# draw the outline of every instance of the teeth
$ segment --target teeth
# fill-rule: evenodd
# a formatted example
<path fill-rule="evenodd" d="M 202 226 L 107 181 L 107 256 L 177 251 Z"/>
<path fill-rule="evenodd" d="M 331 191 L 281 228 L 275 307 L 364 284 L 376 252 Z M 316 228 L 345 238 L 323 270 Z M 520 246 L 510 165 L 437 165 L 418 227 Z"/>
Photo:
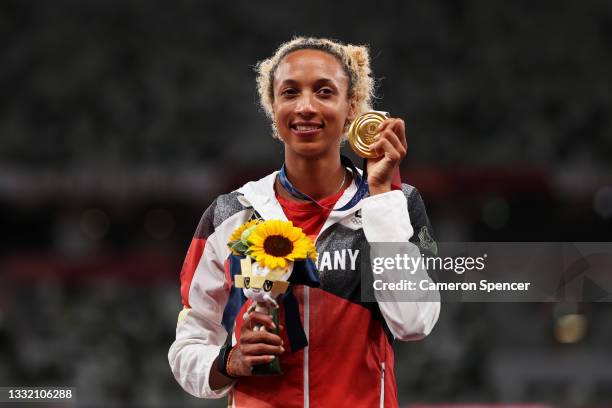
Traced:
<path fill-rule="evenodd" d="M 302 125 L 296 125 L 296 129 L 299 131 L 306 131 L 315 130 L 319 128 L 319 126 L 315 126 L 309 125 L 308 126 Z"/>

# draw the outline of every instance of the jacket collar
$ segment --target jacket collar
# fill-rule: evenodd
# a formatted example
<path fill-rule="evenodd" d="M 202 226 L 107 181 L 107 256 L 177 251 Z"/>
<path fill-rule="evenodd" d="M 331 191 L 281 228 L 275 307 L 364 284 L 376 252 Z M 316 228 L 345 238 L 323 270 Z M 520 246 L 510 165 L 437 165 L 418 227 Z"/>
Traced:
<path fill-rule="evenodd" d="M 278 171 L 276 171 L 259 180 L 246 183 L 236 191 L 243 195 L 238 199 L 244 207 L 252 207 L 265 219 L 274 219 L 287 220 L 287 219 L 275 195 L 274 184 Z M 342 211 L 332 211 L 321 230 L 322 232 L 328 226 L 340 221 L 347 216 L 360 210 L 362 206 L 363 200 L 350 209 Z M 335 204 L 334 208 L 340 208 L 347 203 L 354 195 L 358 188 L 354 181 L 346 189 L 340 198 Z M 357 169 L 361 173 L 361 170 Z"/>
<path fill-rule="evenodd" d="M 286 221 L 287 219 L 278 201 L 275 196 L 274 184 L 278 171 L 276 171 L 271 174 L 257 181 L 251 181 L 240 187 L 237 191 L 243 195 L 238 199 L 244 207 L 253 207 L 265 220 L 273 219 L 277 219 Z"/>

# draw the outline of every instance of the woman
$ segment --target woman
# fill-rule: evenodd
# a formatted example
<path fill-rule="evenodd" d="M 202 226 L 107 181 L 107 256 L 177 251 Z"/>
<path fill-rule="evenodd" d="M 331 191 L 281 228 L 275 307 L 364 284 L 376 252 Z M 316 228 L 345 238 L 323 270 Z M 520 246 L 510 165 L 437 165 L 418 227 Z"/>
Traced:
<path fill-rule="evenodd" d="M 429 334 L 438 318 L 440 302 L 364 302 L 361 298 L 361 267 L 358 248 L 377 242 L 403 242 L 418 257 L 419 249 L 409 242 L 415 232 L 431 228 L 420 196 L 414 187 L 403 185 L 399 191 L 392 188 L 392 177 L 407 149 L 404 121 L 390 117 L 381 124 L 378 138 L 373 147 L 381 156 L 367 161 L 367 184 L 364 198 L 360 170 L 346 168 L 340 156 L 340 145 L 351 121 L 369 109 L 373 86 L 367 48 L 343 44 L 325 39 L 297 38 L 280 47 L 272 57 L 258 64 L 258 87 L 262 105 L 272 122 L 274 135 L 283 141 L 285 148 L 284 178 L 277 172 L 220 197 L 205 211 L 189 250 L 181 274 L 181 290 L 184 308 L 179 317 L 176 340 L 170 348 L 169 360 L 176 379 L 186 391 L 198 397 L 215 398 L 230 394 L 230 404 L 237 407 L 360 406 L 397 407 L 392 340 L 417 340 Z M 291 350 L 286 332 L 281 326 L 280 335 L 250 329 L 259 324 L 272 329 L 274 324 L 268 316 L 253 312 L 243 321 L 242 316 L 248 304 L 236 303 L 226 260 L 229 254 L 226 244 L 232 231 L 254 215 L 269 219 L 289 219 L 315 241 L 319 255 L 320 288 L 296 286 L 294 290 L 308 346 L 299 350 Z M 269 362 L 278 355 L 284 374 L 271 377 L 251 376 L 252 366 Z"/>

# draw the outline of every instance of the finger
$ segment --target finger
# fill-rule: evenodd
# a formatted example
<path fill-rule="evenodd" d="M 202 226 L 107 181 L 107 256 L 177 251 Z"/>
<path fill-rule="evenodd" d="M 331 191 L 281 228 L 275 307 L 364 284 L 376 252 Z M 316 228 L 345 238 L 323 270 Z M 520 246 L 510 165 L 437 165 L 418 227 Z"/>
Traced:
<path fill-rule="evenodd" d="M 381 138 L 373 145 L 375 150 L 379 155 L 384 156 L 394 162 L 398 162 L 401 158 L 400 154 L 389 140 L 385 138 Z"/>
<path fill-rule="evenodd" d="M 376 130 L 377 133 L 381 133 L 384 130 L 392 123 L 392 119 L 390 118 L 386 118 L 386 119 L 382 121 L 379 125 Z"/>
<path fill-rule="evenodd" d="M 240 347 L 242 355 L 246 356 L 265 355 L 277 355 L 281 354 L 285 351 L 284 347 L 280 346 L 274 346 L 262 343 L 257 343 L 255 344 L 241 344 Z"/>
<path fill-rule="evenodd" d="M 392 127 L 399 139 L 405 150 L 406 148 L 406 151 L 408 147 L 407 143 L 407 140 L 405 132 L 405 121 L 399 118 L 395 118 Z"/>
<path fill-rule="evenodd" d="M 243 324 L 250 328 L 251 328 L 259 324 L 264 326 L 272 330 L 277 329 L 272 319 L 269 315 L 257 312 L 252 312 L 246 319 Z"/>
<path fill-rule="evenodd" d="M 381 133 L 376 143 L 378 143 L 384 140 L 388 141 L 392 147 L 392 149 L 400 155 L 400 158 L 406 155 L 406 151 L 403 145 L 400 141 L 397 135 L 390 129 L 387 129 Z M 394 153 L 384 147 L 388 145 L 381 143 L 377 148 L 383 148 L 385 152 Z"/>
<path fill-rule="evenodd" d="M 401 155 L 405 155 L 406 151 L 404 146 L 401 142 L 400 138 L 397 133 L 392 130 L 391 128 L 387 128 L 379 137 L 381 139 L 385 139 L 389 140 L 394 147 L 400 154 Z"/>
<path fill-rule="evenodd" d="M 269 363 L 274 360 L 275 356 L 271 355 L 267 355 L 263 356 L 251 356 L 245 357 L 245 362 L 251 366 L 265 364 Z"/>
<path fill-rule="evenodd" d="M 256 332 L 250 331 L 241 334 L 240 339 L 240 344 L 247 343 L 251 344 L 256 343 L 264 343 L 276 346 L 279 346 L 283 344 L 282 339 L 276 334 L 265 331 L 258 331 Z"/>
<path fill-rule="evenodd" d="M 402 119 L 398 118 L 385 118 L 379 125 L 376 132 L 380 132 L 387 128 L 391 127 L 392 128 L 396 126 L 398 121 L 402 121 Z"/>
<path fill-rule="evenodd" d="M 269 344 L 275 346 L 283 345 L 283 342 L 280 336 L 274 334 L 266 331 L 262 331 L 258 332 L 246 332 L 240 335 L 240 344 L 249 344 L 262 343 Z"/>
<path fill-rule="evenodd" d="M 377 138 L 380 138 L 382 133 L 389 129 L 394 132 L 397 136 L 400 143 L 403 146 L 404 150 L 407 150 L 407 142 L 405 134 L 405 124 L 403 120 L 398 118 L 389 118 L 382 122 L 377 131 Z"/>

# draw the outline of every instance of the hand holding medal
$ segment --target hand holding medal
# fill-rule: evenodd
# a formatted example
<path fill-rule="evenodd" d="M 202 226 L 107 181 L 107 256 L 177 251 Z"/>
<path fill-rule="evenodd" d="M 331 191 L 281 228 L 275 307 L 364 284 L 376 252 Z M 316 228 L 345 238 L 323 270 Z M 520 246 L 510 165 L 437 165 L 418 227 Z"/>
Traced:
<path fill-rule="evenodd" d="M 402 119 L 388 117 L 388 112 L 370 111 L 361 115 L 351 124 L 348 134 L 348 139 L 351 146 L 357 154 L 367 160 L 367 178 L 370 194 L 373 195 L 389 191 L 394 187 L 398 187 L 402 183 L 399 179 L 399 164 L 405 156 L 407 151 L 407 143 L 405 133 L 405 125 Z"/>

